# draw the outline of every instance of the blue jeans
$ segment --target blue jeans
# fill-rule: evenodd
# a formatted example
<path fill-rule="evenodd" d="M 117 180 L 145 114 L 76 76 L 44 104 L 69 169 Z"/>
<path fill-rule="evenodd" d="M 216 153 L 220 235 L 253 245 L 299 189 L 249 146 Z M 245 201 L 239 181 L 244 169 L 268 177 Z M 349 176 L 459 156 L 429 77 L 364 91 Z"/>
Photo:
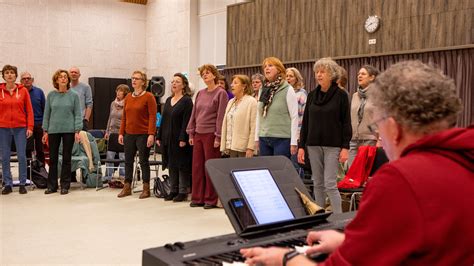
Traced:
<path fill-rule="evenodd" d="M 285 156 L 290 159 L 290 138 L 286 138 L 266 137 L 259 137 L 259 149 L 260 151 L 259 155 L 262 156 L 266 156 L 281 155 Z"/>
<path fill-rule="evenodd" d="M 5 186 L 12 186 L 13 184 L 10 166 L 11 148 L 11 141 L 13 136 L 16 147 L 19 164 L 19 177 L 20 185 L 25 185 L 27 177 L 26 148 L 26 128 L 24 127 L 22 128 L 0 128 L 0 151 L 2 160 L 3 181 L 4 179 Z"/>
<path fill-rule="evenodd" d="M 116 169 L 117 168 L 113 168 L 115 164 L 111 163 L 107 163 L 106 166 L 106 175 L 103 179 L 110 180 L 114 173 Z M 107 155 L 106 158 L 109 159 L 114 159 L 117 153 L 118 153 L 120 161 L 121 160 L 125 160 L 125 153 L 123 152 L 121 152 L 107 151 Z M 119 168 L 119 175 L 123 177 L 125 176 L 125 165 L 124 163 L 120 163 Z"/>

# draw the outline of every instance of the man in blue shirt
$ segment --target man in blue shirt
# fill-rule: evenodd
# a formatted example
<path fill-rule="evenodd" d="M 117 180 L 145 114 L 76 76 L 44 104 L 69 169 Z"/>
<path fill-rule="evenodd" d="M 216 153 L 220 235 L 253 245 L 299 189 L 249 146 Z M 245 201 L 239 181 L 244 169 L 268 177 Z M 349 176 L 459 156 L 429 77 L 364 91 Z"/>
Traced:
<path fill-rule="evenodd" d="M 45 162 L 45 156 L 43 150 L 43 146 L 42 142 L 43 132 L 42 125 L 43 117 L 45 106 L 45 97 L 44 93 L 40 87 L 33 86 L 34 78 L 29 72 L 23 72 L 20 76 L 20 81 L 23 85 L 28 90 L 30 97 L 33 109 L 34 115 L 34 119 L 33 138 L 28 139 L 28 143 L 34 143 L 34 148 L 36 152 L 36 156 L 38 160 L 44 164 Z M 31 158 L 31 154 L 32 150 L 27 148 L 27 157 Z M 29 144 L 27 147 L 31 147 Z"/>
<path fill-rule="evenodd" d="M 71 88 L 79 95 L 82 115 L 83 119 L 83 130 L 88 131 L 88 123 L 92 112 L 93 100 L 91 87 L 87 83 L 78 82 L 81 75 L 80 71 L 78 67 L 72 67 L 69 71 L 71 78 Z"/>

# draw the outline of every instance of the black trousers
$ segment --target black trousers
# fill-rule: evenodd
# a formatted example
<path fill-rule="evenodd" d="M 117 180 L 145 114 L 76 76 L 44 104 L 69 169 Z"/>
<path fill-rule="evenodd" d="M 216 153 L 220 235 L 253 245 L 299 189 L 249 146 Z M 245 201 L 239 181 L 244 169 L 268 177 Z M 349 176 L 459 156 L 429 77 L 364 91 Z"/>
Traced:
<path fill-rule="evenodd" d="M 60 144 L 62 139 L 63 145 L 62 158 L 62 162 L 60 180 L 60 184 L 62 189 L 69 189 L 71 181 L 71 161 L 73 145 L 74 145 L 75 135 L 74 133 L 59 133 L 55 134 L 48 134 L 50 153 L 50 161 L 48 179 L 48 188 L 51 190 L 58 190 L 58 161 Z"/>
<path fill-rule="evenodd" d="M 170 180 L 171 190 L 172 193 L 178 193 L 187 194 L 188 192 L 188 188 L 190 188 L 191 180 L 191 171 L 180 170 L 179 168 L 169 167 L 168 166 Z"/>
<path fill-rule="evenodd" d="M 33 132 L 32 140 L 28 139 L 28 141 L 33 141 L 34 145 L 34 148 L 36 152 L 36 159 L 44 164 L 45 164 L 45 156 L 44 154 L 42 141 L 43 133 L 42 125 L 40 124 L 34 125 Z M 27 158 L 32 158 L 32 150 L 28 149 L 28 146 L 26 152 Z"/>
<path fill-rule="evenodd" d="M 127 183 L 131 183 L 133 178 L 133 172 L 134 160 L 137 150 L 138 152 L 139 160 L 143 181 L 145 183 L 150 183 L 150 170 L 149 161 L 150 149 L 147 145 L 148 134 L 125 134 L 124 139 L 125 165 L 125 180 Z"/>

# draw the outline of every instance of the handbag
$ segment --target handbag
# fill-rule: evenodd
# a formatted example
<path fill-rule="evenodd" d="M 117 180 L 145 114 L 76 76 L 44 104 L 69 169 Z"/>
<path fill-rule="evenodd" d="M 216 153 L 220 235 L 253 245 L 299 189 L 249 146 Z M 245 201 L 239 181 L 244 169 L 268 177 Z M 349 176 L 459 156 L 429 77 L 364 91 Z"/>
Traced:
<path fill-rule="evenodd" d="M 168 175 L 163 175 L 160 179 L 160 177 L 155 178 L 154 181 L 153 190 L 153 194 L 158 198 L 163 198 L 169 195 L 171 191 L 171 187 L 170 180 Z"/>

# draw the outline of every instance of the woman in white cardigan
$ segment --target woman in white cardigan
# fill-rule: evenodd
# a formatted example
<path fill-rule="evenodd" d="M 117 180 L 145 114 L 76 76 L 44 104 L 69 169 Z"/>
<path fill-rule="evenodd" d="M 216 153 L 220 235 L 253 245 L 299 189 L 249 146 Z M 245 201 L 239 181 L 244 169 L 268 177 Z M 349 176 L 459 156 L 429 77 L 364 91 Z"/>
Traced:
<path fill-rule="evenodd" d="M 253 96 L 253 89 L 249 77 L 245 75 L 235 75 L 232 82 L 231 89 L 234 96 L 228 103 L 226 109 L 222 125 L 221 136 L 221 151 L 227 154 L 231 157 L 252 157 L 255 150 L 255 143 L 254 138 L 255 134 L 256 118 L 257 102 Z"/>

